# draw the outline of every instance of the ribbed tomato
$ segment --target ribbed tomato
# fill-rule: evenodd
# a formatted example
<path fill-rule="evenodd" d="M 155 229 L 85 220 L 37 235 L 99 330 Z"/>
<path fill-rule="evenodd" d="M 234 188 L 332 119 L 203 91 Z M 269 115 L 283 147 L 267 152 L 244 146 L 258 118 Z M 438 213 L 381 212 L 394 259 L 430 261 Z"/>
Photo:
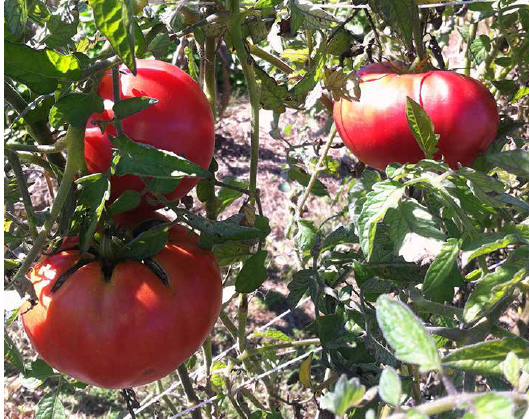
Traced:
<path fill-rule="evenodd" d="M 32 344 L 43 359 L 56 369 L 89 384 L 107 388 L 125 388 L 142 385 L 161 378 L 174 370 L 197 350 L 209 334 L 220 312 L 222 289 L 219 267 L 212 253 L 199 248 L 197 237 L 183 226 L 175 226 L 170 231 L 170 238 L 164 248 L 148 260 L 143 261 L 129 260 L 117 262 L 110 277 L 105 278 L 100 258 L 85 256 L 89 261 L 73 273 L 57 288 L 57 283 L 65 278 L 64 274 L 82 260 L 79 251 L 65 249 L 53 255 L 42 257 L 29 275 L 38 296 L 38 304 L 29 310 L 29 303 L 21 308 L 23 325 Z M 160 272 L 164 273 L 165 282 L 160 279 Z"/>
<path fill-rule="evenodd" d="M 334 104 L 334 119 L 339 133 L 345 144 L 359 160 L 371 166 L 383 170 L 391 162 L 406 163 L 415 163 L 424 158 L 424 154 L 414 138 L 408 125 L 406 115 L 406 104 L 407 96 L 419 103 L 425 110 L 433 122 L 435 133 L 440 135 L 436 159 L 443 157 L 452 168 L 457 168 L 458 162 L 464 165 L 470 165 L 480 151 L 484 151 L 496 137 L 498 126 L 498 113 L 496 103 L 492 95 L 483 84 L 469 77 L 450 71 L 432 71 L 416 74 L 398 74 L 399 68 L 390 63 L 377 63 L 368 66 L 358 72 L 361 79 L 361 96 L 359 102 L 342 99 Z"/>
<path fill-rule="evenodd" d="M 207 169 L 212 159 L 214 147 L 214 121 L 208 100 L 193 79 L 186 73 L 177 67 L 165 62 L 154 60 L 137 60 L 137 75 L 135 76 L 124 66 L 120 67 L 121 99 L 145 96 L 156 98 L 158 103 L 122 120 L 123 132 L 134 141 L 175 153 Z M 113 118 L 113 102 L 112 75 L 110 70 L 104 74 L 97 92 L 104 99 L 105 107 L 104 113 L 91 115 L 88 121 L 85 137 L 85 158 L 90 173 L 105 172 L 110 166 L 112 145 L 107 135 L 116 135 L 116 129 L 111 125 L 107 126 L 104 135 L 92 121 L 97 120 L 107 121 Z M 114 176 L 111 180 L 111 201 L 115 200 L 124 191 L 128 189 L 140 191 L 146 187 L 140 178 L 129 175 L 120 177 Z M 182 180 L 175 190 L 165 195 L 168 200 L 179 199 L 188 193 L 199 181 L 195 178 L 187 178 Z"/>

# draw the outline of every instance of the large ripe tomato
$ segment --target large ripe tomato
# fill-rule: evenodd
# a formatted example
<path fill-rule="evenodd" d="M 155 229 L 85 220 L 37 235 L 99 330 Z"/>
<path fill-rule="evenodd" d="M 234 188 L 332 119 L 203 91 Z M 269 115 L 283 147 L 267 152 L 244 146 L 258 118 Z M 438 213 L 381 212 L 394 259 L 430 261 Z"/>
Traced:
<path fill-rule="evenodd" d="M 117 263 L 109 279 L 104 278 L 101 261 L 95 259 L 78 269 L 56 290 L 52 290 L 57 281 L 80 260 L 79 251 L 65 249 L 51 256 L 43 256 L 29 274 L 38 296 L 38 304 L 30 310 L 27 304 L 21 308 L 23 324 L 30 341 L 42 358 L 59 371 L 90 384 L 108 388 L 125 388 L 142 385 L 161 378 L 174 370 L 197 350 L 209 334 L 220 312 L 222 289 L 219 267 L 212 253 L 199 248 L 197 237 L 183 226 L 175 226 L 170 232 L 170 238 L 164 249 L 145 262 L 130 260 Z M 164 283 L 148 266 L 153 264 L 167 273 L 168 282 Z"/>
<path fill-rule="evenodd" d="M 175 153 L 207 169 L 212 159 L 214 147 L 214 121 L 208 100 L 192 78 L 177 67 L 165 62 L 153 60 L 137 60 L 137 76 L 133 76 L 125 66 L 121 66 L 121 98 L 125 99 L 140 96 L 155 97 L 159 103 L 122 120 L 123 132 L 134 141 Z M 92 114 L 88 121 L 85 137 L 85 156 L 88 168 L 91 173 L 105 172 L 109 167 L 111 160 L 111 143 L 107 134 L 116 135 L 115 127 L 109 125 L 103 135 L 97 125 L 92 124 L 92 120 L 110 120 L 114 116 L 112 111 L 113 103 L 112 75 L 110 70 L 104 74 L 97 93 L 105 100 L 105 112 L 101 114 Z M 146 186 L 138 177 L 127 175 L 120 177 L 114 176 L 111 181 L 111 202 L 127 189 L 141 191 Z M 179 199 L 188 193 L 199 181 L 195 178 L 187 178 L 182 180 L 175 190 L 165 195 L 170 200 Z"/>
<path fill-rule="evenodd" d="M 368 66 L 358 72 L 361 79 L 361 98 L 358 102 L 341 99 L 334 105 L 334 119 L 339 133 L 345 144 L 359 160 L 373 167 L 383 170 L 390 163 L 415 163 L 424 158 L 424 154 L 414 138 L 408 125 L 406 117 L 406 100 L 407 95 L 423 107 L 433 122 L 435 133 L 440 135 L 436 159 L 440 159 L 442 155 L 452 168 L 457 168 L 457 162 L 469 166 L 480 151 L 484 151 L 496 137 L 498 125 L 498 112 L 494 98 L 484 85 L 472 78 L 449 71 L 433 71 L 417 74 L 398 74 L 399 68 L 389 63 L 377 63 Z"/>

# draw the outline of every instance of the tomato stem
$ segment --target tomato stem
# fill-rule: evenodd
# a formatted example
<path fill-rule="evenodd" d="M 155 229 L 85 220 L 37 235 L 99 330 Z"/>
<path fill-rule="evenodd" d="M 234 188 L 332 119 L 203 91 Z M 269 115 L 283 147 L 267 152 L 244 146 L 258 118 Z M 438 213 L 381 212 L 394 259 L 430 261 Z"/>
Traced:
<path fill-rule="evenodd" d="M 472 54 L 471 47 L 475 39 L 477 30 L 477 23 L 472 23 L 469 28 L 469 32 L 465 54 L 464 71 L 465 76 L 470 76 L 471 64 L 471 56 Z"/>
<path fill-rule="evenodd" d="M 264 50 L 258 46 L 252 43 L 248 43 L 248 48 L 249 46 L 250 53 L 266 61 L 286 74 L 291 74 L 295 71 L 289 65 L 278 57 L 275 56 Z"/>
<path fill-rule="evenodd" d="M 27 292 L 32 299 L 37 299 L 35 291 L 32 285 L 25 277 L 27 271 L 39 254 L 47 239 L 49 234 L 65 203 L 73 183 L 76 174 L 86 168 L 86 164 L 84 156 L 84 142 L 85 126 L 75 127 L 70 125 L 67 132 L 67 159 L 63 177 L 58 190 L 49 215 L 26 258 L 19 268 L 12 281 L 15 287 L 22 297 Z"/>
<path fill-rule="evenodd" d="M 412 26 L 413 36 L 415 47 L 416 53 L 421 62 L 426 56 L 426 52 L 423 41 L 422 27 L 421 22 L 419 9 L 416 5 L 414 8 L 414 13 Z"/>
<path fill-rule="evenodd" d="M 216 63 L 217 41 L 215 37 L 206 37 L 204 46 L 205 50 L 204 83 L 206 97 L 207 97 L 210 104 L 214 119 L 215 121 L 217 117 L 216 106 Z"/>
<path fill-rule="evenodd" d="M 182 384 L 182 386 L 187 397 L 190 407 L 194 406 L 194 405 L 198 404 L 199 400 L 193 388 L 187 369 L 183 363 L 177 368 L 178 375 Z M 197 408 L 191 412 L 192 419 L 202 419 L 201 409 Z"/>

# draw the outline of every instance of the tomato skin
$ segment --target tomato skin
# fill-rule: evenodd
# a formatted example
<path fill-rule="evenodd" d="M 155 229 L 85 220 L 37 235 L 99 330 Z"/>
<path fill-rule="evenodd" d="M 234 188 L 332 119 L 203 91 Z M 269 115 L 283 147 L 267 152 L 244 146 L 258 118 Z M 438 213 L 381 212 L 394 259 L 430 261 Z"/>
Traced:
<path fill-rule="evenodd" d="M 152 259 L 166 270 L 170 284 L 165 284 L 139 261 L 125 261 L 117 264 L 109 281 L 103 279 L 100 262 L 94 261 L 84 266 L 67 279 L 59 289 L 52 293 L 51 289 L 59 276 L 74 265 L 81 258 L 77 250 L 65 250 L 51 256 L 41 258 L 29 275 L 38 296 L 38 305 L 28 310 L 28 303 L 21 308 L 23 325 L 31 342 L 42 358 L 56 369 L 89 384 L 114 389 L 138 386 L 157 380 L 173 371 L 199 348 L 210 332 L 220 312 L 222 293 L 222 286 L 219 268 L 213 253 L 198 248 L 198 239 L 186 227 L 176 226 L 170 231 L 170 242 Z"/>
<path fill-rule="evenodd" d="M 208 100 L 195 82 L 188 74 L 171 64 L 162 61 L 146 60 L 137 60 L 137 76 L 133 76 L 125 66 L 121 66 L 121 100 L 139 96 L 148 96 L 158 99 L 158 103 L 122 120 L 123 131 L 132 140 L 181 155 L 205 169 L 209 167 L 213 155 L 214 145 L 214 121 Z M 93 124 L 93 120 L 110 120 L 114 116 L 112 111 L 113 103 L 112 75 L 110 70 L 104 74 L 97 92 L 105 100 L 105 111 L 100 114 L 92 114 L 88 120 L 85 136 L 85 157 L 88 169 L 92 173 L 105 172 L 110 166 L 112 145 L 107 135 L 116 135 L 115 127 L 108 125 L 103 135 L 97 125 Z M 139 177 L 129 175 L 119 177 L 114 175 L 111 180 L 111 202 L 128 189 L 142 191 L 145 186 Z M 198 182 L 199 178 L 183 178 L 175 190 L 165 195 L 168 200 L 176 200 L 186 195 Z M 149 206 L 143 196 L 142 205 Z"/>
<path fill-rule="evenodd" d="M 433 122 L 435 133 L 440 135 L 438 146 L 439 152 L 433 157 L 438 160 L 444 155 L 445 161 L 456 170 L 458 162 L 465 166 L 471 164 L 480 151 L 484 151 L 496 137 L 498 126 L 498 112 L 494 98 L 485 86 L 472 78 L 449 71 L 433 71 L 416 74 L 397 74 L 399 67 L 392 63 L 377 63 L 368 66 L 358 72 L 361 79 L 361 97 L 359 102 L 342 99 L 334 104 L 334 119 L 339 133 L 345 144 L 359 160 L 382 171 L 391 162 L 406 163 L 415 163 L 425 157 L 411 132 L 406 119 L 406 97 L 409 96 L 423 107 Z"/>

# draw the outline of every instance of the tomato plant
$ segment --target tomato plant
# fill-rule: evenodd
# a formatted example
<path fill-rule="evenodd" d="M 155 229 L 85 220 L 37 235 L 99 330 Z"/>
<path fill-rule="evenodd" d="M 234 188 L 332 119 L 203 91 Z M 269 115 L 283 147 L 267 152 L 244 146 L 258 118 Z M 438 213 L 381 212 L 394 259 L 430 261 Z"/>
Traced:
<path fill-rule="evenodd" d="M 484 152 L 496 136 L 499 121 L 496 103 L 493 97 L 486 87 L 478 81 L 452 71 L 429 71 L 424 73 L 410 74 L 400 73 L 400 68 L 390 63 L 375 63 L 356 72 L 361 78 L 361 96 L 359 101 L 342 99 L 334 105 L 334 119 L 338 130 L 345 144 L 359 160 L 373 167 L 383 170 L 390 163 L 415 163 L 424 158 L 424 153 L 417 143 L 408 125 L 406 114 L 406 100 L 408 96 L 421 105 L 432 120 L 436 134 L 440 135 L 437 152 L 434 157 L 439 160 L 443 156 L 445 160 L 455 170 L 458 162 L 465 166 L 471 164 L 479 152 Z"/>
<path fill-rule="evenodd" d="M 214 145 L 214 123 L 210 106 L 205 96 L 199 87 L 189 75 L 171 64 L 155 60 L 137 60 L 137 73 L 136 77 L 124 65 L 120 71 L 121 99 L 145 96 L 157 99 L 157 103 L 122 120 L 123 132 L 134 141 L 177 154 L 206 169 L 211 161 Z M 112 144 L 108 135 L 116 135 L 115 126 L 107 125 L 104 132 L 96 125 L 97 121 L 110 121 L 114 116 L 113 103 L 112 71 L 107 71 L 103 76 L 97 92 L 105 101 L 105 112 L 91 115 L 87 124 L 85 139 L 85 155 L 89 172 L 96 173 L 106 171 L 110 165 Z M 111 202 L 127 190 L 143 191 L 145 183 L 138 177 L 127 175 L 113 177 L 111 183 Z M 170 200 L 179 199 L 188 193 L 197 183 L 198 179 L 184 178 L 175 189 L 164 196 Z"/>
<path fill-rule="evenodd" d="M 221 279 L 218 265 L 212 253 L 199 248 L 197 236 L 181 225 L 176 225 L 169 231 L 169 239 L 164 248 L 151 257 L 140 260 L 109 260 L 90 254 L 82 256 L 70 246 L 76 241 L 69 239 L 57 254 L 42 257 L 31 271 L 30 277 L 38 296 L 38 304 L 31 308 L 29 303 L 21 309 L 23 323 L 28 337 L 42 358 L 57 370 L 90 384 L 108 388 L 124 388 L 146 384 L 167 375 L 196 351 L 209 334 L 219 314 L 221 301 Z M 142 215 L 141 222 L 148 223 L 152 216 Z M 126 216 L 126 224 L 131 224 L 131 216 Z"/>

